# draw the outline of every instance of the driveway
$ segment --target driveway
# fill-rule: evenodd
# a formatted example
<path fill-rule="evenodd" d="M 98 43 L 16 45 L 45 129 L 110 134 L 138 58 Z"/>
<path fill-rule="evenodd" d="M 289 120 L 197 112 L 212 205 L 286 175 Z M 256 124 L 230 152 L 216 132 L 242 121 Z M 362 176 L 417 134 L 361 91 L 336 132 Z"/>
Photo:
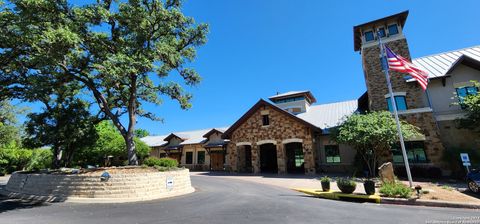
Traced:
<path fill-rule="evenodd" d="M 456 223 L 463 223 L 457 221 L 468 220 L 480 221 L 479 212 L 475 210 L 401 206 L 354 203 L 320 199 L 307 196 L 281 187 L 263 184 L 231 178 L 197 175 L 193 175 L 192 182 L 197 191 L 191 194 L 174 198 L 138 203 L 108 204 L 78 204 L 72 203 L 34 204 L 12 200 L 0 199 L 0 223 L 11 224 L 24 223 L 47 224 L 64 223 L 100 223 L 104 224 L 131 223 L 228 223 L 391 223 L 442 223 L 438 221 L 448 221 Z M 462 222 L 466 223 L 479 223 L 477 222 Z"/>

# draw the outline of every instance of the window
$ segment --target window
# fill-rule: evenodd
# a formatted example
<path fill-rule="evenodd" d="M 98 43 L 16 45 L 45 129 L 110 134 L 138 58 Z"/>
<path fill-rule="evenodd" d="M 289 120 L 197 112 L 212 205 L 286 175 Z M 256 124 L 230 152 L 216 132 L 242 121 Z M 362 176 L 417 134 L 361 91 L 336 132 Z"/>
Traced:
<path fill-rule="evenodd" d="M 325 145 L 325 150 L 326 162 L 329 163 L 340 163 L 341 161 L 340 156 L 339 149 L 338 145 Z"/>
<path fill-rule="evenodd" d="M 165 158 L 166 157 L 166 153 L 160 153 L 160 158 Z"/>
<path fill-rule="evenodd" d="M 409 142 L 405 142 L 405 146 L 407 154 L 408 161 L 411 163 L 426 163 L 428 162 L 425 151 L 425 145 L 423 141 L 411 141 Z M 396 163 L 403 163 L 403 157 L 400 145 L 399 143 L 393 146 L 392 145 L 393 162 Z"/>
<path fill-rule="evenodd" d="M 197 164 L 205 164 L 205 151 L 198 151 L 197 154 Z"/>
<path fill-rule="evenodd" d="M 297 148 L 294 150 L 295 156 L 295 167 L 299 168 L 300 167 L 304 164 L 304 158 L 303 149 L 301 148 Z"/>
<path fill-rule="evenodd" d="M 457 95 L 459 100 L 459 102 L 462 108 L 465 108 L 465 106 L 463 105 L 465 97 L 469 96 L 470 95 L 477 95 L 478 93 L 478 88 L 474 86 L 466 86 L 464 87 L 456 88 Z"/>
<path fill-rule="evenodd" d="M 388 34 L 391 35 L 395 35 L 399 33 L 397 24 L 391 24 L 393 25 L 389 25 L 388 28 Z"/>
<path fill-rule="evenodd" d="M 398 111 L 403 111 L 408 109 L 407 106 L 406 101 L 406 97 L 404 96 L 394 96 L 396 106 Z M 387 100 L 388 110 L 391 112 L 393 112 L 393 109 L 391 103 L 390 97 L 387 97 L 386 100 Z"/>
<path fill-rule="evenodd" d="M 383 28 L 379 28 L 377 33 L 379 33 L 377 35 L 382 38 L 386 36 L 385 28 L 381 27 Z"/>
<path fill-rule="evenodd" d="M 366 31 L 368 32 L 364 32 L 365 40 L 367 42 L 372 41 L 374 40 L 374 36 L 373 31 Z"/>
<path fill-rule="evenodd" d="M 262 122 L 263 126 L 268 126 L 269 124 L 269 116 L 267 115 L 262 115 Z"/>
<path fill-rule="evenodd" d="M 192 164 L 193 162 L 193 152 L 186 152 L 186 164 Z"/>
<path fill-rule="evenodd" d="M 300 101 L 305 99 L 306 98 L 302 96 L 300 97 L 293 97 L 282 99 L 276 100 L 275 103 L 285 103 L 289 102 Z"/>

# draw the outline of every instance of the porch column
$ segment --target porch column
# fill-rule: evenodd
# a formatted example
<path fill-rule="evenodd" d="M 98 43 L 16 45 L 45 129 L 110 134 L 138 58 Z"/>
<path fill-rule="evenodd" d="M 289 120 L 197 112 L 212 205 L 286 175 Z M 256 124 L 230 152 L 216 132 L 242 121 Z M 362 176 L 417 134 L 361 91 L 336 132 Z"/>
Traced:
<path fill-rule="evenodd" d="M 313 175 L 316 173 L 315 162 L 315 154 L 313 150 L 313 143 L 310 139 L 310 141 L 305 141 L 303 145 L 304 161 L 305 174 Z"/>
<path fill-rule="evenodd" d="M 287 173 L 286 159 L 286 155 L 285 148 L 283 144 L 276 144 L 277 160 L 278 172 L 279 174 L 283 174 Z"/>
<path fill-rule="evenodd" d="M 252 154 L 251 157 L 252 161 L 253 173 L 257 174 L 261 172 L 260 165 L 260 157 L 259 146 L 256 144 L 252 144 L 251 153 Z"/>

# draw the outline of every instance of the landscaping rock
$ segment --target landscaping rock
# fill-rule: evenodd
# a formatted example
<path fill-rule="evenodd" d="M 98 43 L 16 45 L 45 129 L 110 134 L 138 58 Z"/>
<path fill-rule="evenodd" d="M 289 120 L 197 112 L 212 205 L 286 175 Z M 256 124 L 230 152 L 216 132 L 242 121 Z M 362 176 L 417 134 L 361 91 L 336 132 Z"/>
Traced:
<path fill-rule="evenodd" d="M 378 168 L 379 172 L 379 175 L 383 183 L 387 182 L 394 183 L 395 181 L 395 177 L 394 173 L 393 164 L 390 162 L 388 162 L 383 164 Z"/>

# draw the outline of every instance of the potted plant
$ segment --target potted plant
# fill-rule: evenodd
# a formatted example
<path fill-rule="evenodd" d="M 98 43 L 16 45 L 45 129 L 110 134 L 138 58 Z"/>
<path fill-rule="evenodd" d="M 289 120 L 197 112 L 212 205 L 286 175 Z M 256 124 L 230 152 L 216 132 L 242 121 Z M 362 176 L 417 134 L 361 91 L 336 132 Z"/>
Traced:
<path fill-rule="evenodd" d="M 356 182 L 352 180 L 349 178 L 340 178 L 338 179 L 337 180 L 337 185 L 339 189 L 340 189 L 342 193 L 345 193 L 350 194 L 354 192 L 356 188 Z"/>
<path fill-rule="evenodd" d="M 323 192 L 324 191 L 329 191 L 330 189 L 330 183 L 331 179 L 327 176 L 325 176 L 320 179 L 320 180 Z"/>
<path fill-rule="evenodd" d="M 365 192 L 367 195 L 371 195 L 375 194 L 375 183 L 374 181 L 370 179 L 366 179 L 363 184 L 364 186 Z"/>

